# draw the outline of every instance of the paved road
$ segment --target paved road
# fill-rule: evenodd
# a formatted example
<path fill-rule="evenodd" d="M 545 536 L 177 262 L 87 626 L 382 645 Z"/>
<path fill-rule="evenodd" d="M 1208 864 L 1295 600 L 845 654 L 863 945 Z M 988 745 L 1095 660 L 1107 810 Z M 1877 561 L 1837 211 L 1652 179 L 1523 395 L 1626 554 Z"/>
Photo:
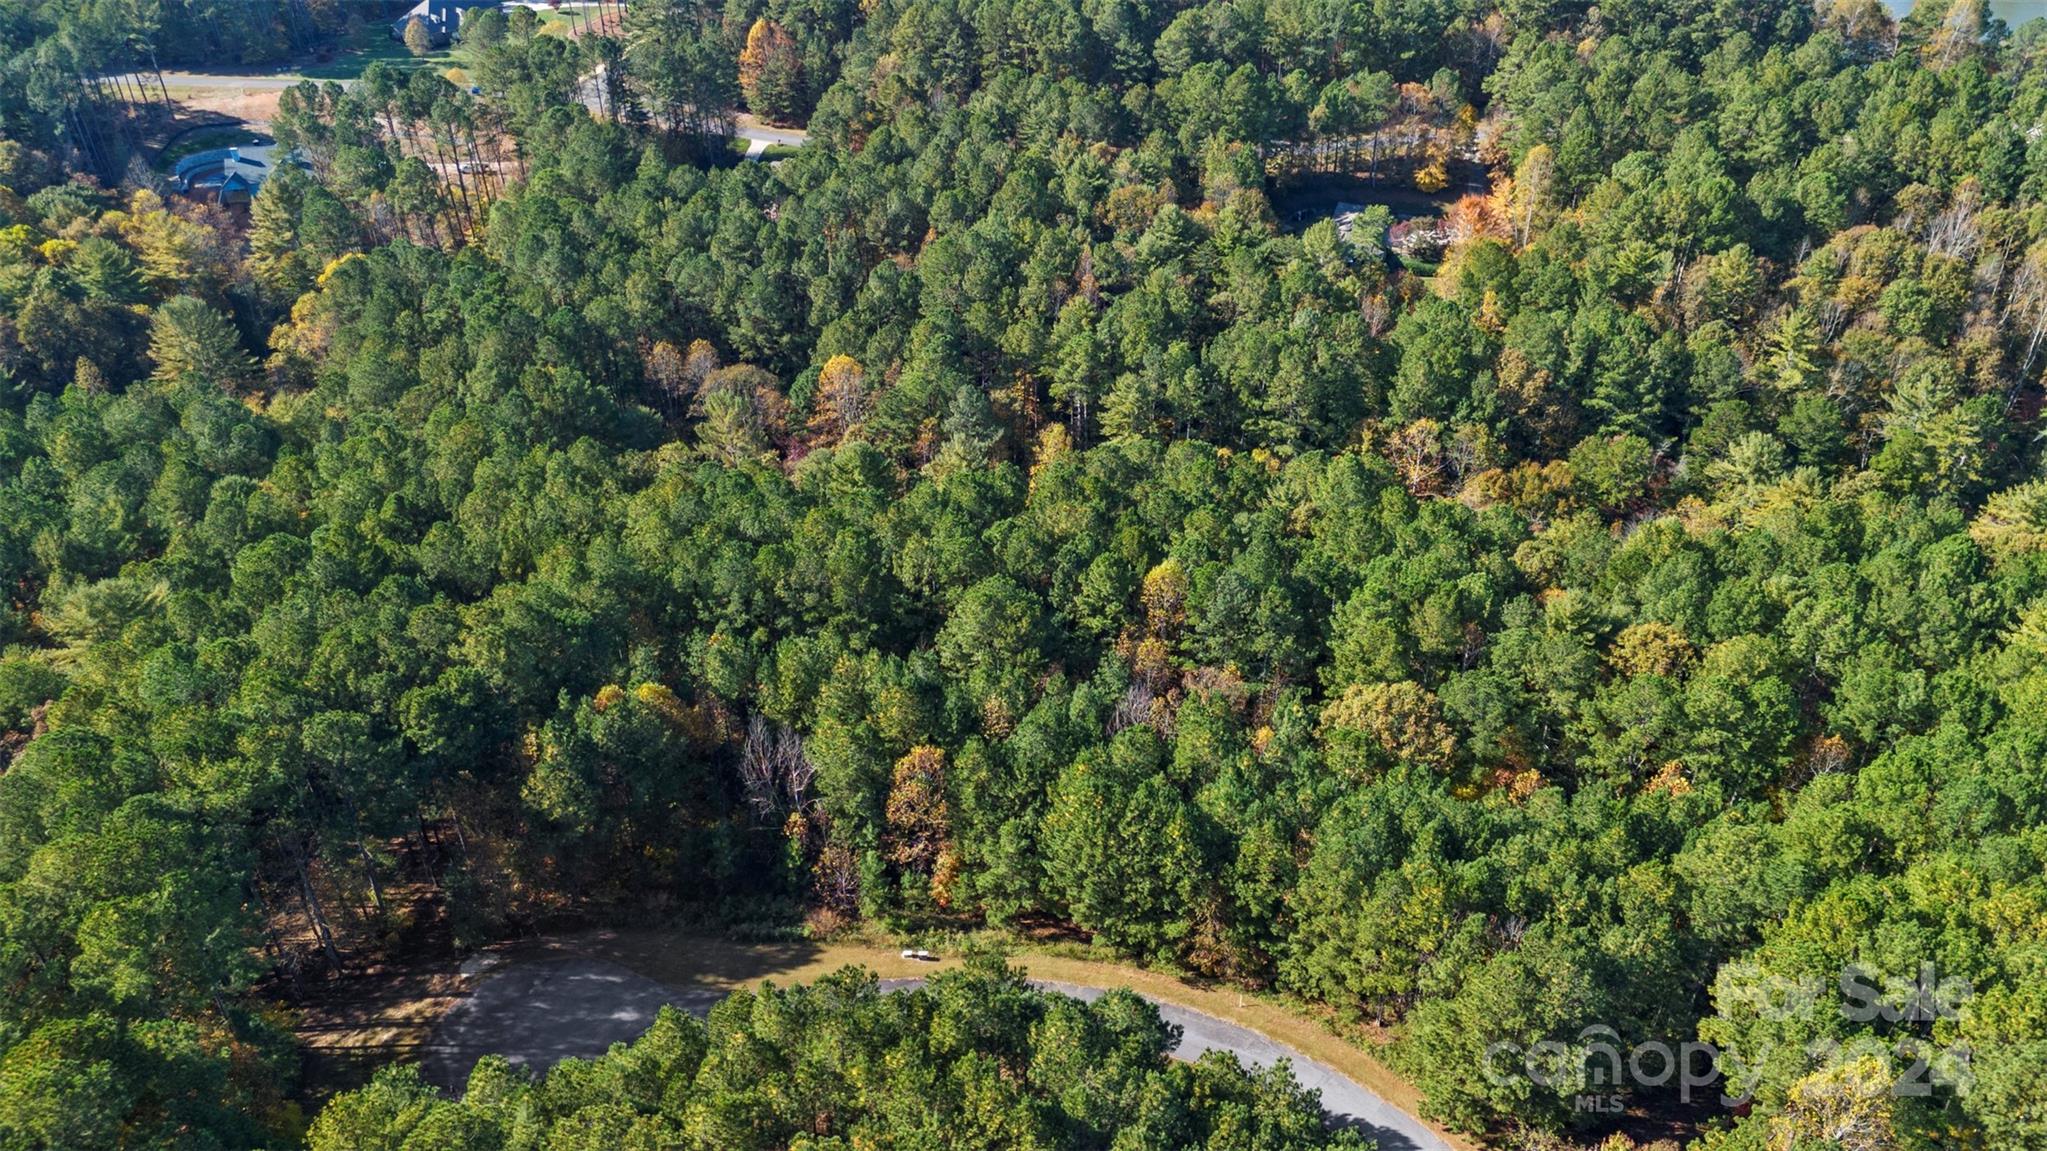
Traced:
<path fill-rule="evenodd" d="M 236 88 L 254 91 L 281 91 L 295 87 L 306 78 L 296 74 L 248 74 L 180 71 L 168 71 L 161 74 L 165 88 L 173 90 Z M 151 88 L 155 87 L 156 74 L 150 73 L 119 77 L 123 80 L 135 80 Z"/>
<path fill-rule="evenodd" d="M 721 997 L 718 992 L 676 990 L 609 962 L 580 958 L 516 963 L 487 978 L 443 1020 L 430 1043 L 423 1070 L 430 1081 L 457 1090 L 478 1058 L 489 1053 L 500 1053 L 514 1064 L 541 1070 L 564 1058 L 593 1056 L 643 1033 L 665 1003 L 702 1015 Z M 1264 1067 L 1287 1058 L 1298 1082 L 1320 1092 L 1324 1108 L 1337 1123 L 1355 1126 L 1378 1141 L 1381 1151 L 1451 1151 L 1446 1143 L 1421 1123 L 1340 1073 L 1250 1030 L 1174 1004 L 1153 1000 L 1164 1019 L 1182 1030 L 1175 1058 L 1193 1059 L 1212 1049 L 1232 1053 L 1247 1066 Z M 1035 985 L 1090 1001 L 1105 993 L 1099 988 L 1040 982 Z M 921 987 L 923 980 L 888 980 L 881 985 L 887 992 Z"/>
<path fill-rule="evenodd" d="M 735 134 L 742 138 L 767 144 L 783 144 L 800 146 L 809 143 L 808 133 L 804 129 L 776 127 L 761 123 L 750 114 L 742 113 L 735 117 Z"/>

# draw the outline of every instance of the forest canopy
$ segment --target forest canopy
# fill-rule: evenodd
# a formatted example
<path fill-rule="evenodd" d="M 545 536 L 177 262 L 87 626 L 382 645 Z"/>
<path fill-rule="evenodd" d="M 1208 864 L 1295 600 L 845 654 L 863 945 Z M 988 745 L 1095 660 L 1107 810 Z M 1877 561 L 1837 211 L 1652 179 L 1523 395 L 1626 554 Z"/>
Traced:
<path fill-rule="evenodd" d="M 1300 1002 L 1344 1027 L 1380 1025 L 1432 1118 L 1500 1140 L 1598 1140 L 1639 1119 L 1717 1151 L 2047 1146 L 2047 491 L 2041 421 L 2047 328 L 2047 22 L 2008 28 L 1979 0 L 1929 1 L 1898 21 L 1872 0 L 1211 0 L 639 1 L 588 36 L 551 34 L 517 11 L 477 24 L 465 80 L 390 66 L 285 92 L 272 130 L 308 167 L 278 171 L 241 216 L 106 175 L 86 153 L 117 99 L 92 87 L 152 42 L 95 42 L 69 6 L 0 0 L 0 1075 L 0 1147 L 257 1147 L 292 1137 L 294 989 L 372 955 L 405 917 L 396 888 L 425 873 L 461 947 L 548 925 L 676 915 L 785 930 L 1035 928 Z M 630 1077 L 604 1120 L 663 1134 L 700 1122 L 704 1031 L 671 1017 L 637 1047 L 530 1083 L 496 1065 L 458 1101 L 389 1072 L 313 1132 L 417 1109 L 467 1131 L 563 1120 Z M 931 1048 L 944 995 L 875 999 L 851 981 L 759 1002 L 838 1017 L 853 1041 L 978 1076 L 1025 1049 Z M 1156 1061 L 1156 1025 L 1129 1013 L 1030 1041 L 1059 1059 L 1113 1040 L 1128 1091 L 1207 1092 L 1291 1123 L 1281 1084 Z M 1603 1050 L 1710 1042 L 1740 1071 L 1743 1108 L 1684 1107 L 1675 1083 L 1602 1082 Z M 1831 998 L 1845 971 L 1968 990 L 1951 1011 L 1851 1016 Z M 1150 1113 L 1006 1096 L 1054 1146 Z M 728 135 L 742 114 L 809 130 L 787 159 L 740 161 Z M 1555 1074 L 1488 1075 L 1489 1051 L 1561 1049 Z M 1021 1012 L 1074 1013 L 1009 987 Z M 1773 989 L 1826 992 L 1791 1011 Z"/>

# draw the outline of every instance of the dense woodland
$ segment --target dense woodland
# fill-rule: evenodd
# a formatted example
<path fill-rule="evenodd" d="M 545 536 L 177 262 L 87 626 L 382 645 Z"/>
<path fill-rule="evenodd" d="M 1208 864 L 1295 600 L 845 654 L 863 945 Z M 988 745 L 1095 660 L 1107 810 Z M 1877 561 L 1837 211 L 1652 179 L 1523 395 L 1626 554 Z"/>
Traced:
<path fill-rule="evenodd" d="M 242 1147 L 290 1138 L 293 1053 L 279 1003 L 388 927 L 401 858 L 428 854 L 465 945 L 538 924 L 666 915 L 827 931 L 863 918 L 903 931 L 1028 923 L 1380 1026 L 1434 1116 L 1509 1144 L 1600 1137 L 1617 1117 L 1582 1109 L 1606 1044 L 1710 1040 L 1743 1072 L 1754 1106 L 1679 1108 L 1674 1086 L 1617 1089 L 1636 1114 L 1682 1116 L 1706 1151 L 2047 1149 L 2047 425 L 2047 23 L 2008 30 L 1969 0 L 1893 22 L 1872 0 L 876 0 L 635 0 L 617 37 L 564 38 L 520 18 L 482 22 L 475 95 L 424 71 L 288 93 L 274 130 L 314 166 L 270 181 L 245 220 L 88 179 L 61 103 L 15 98 L 73 26 L 50 5 L 0 4 L 0 673 L 0 1147 Z M 984 1104 L 1029 1125 L 1000 1146 L 1302 1146 L 1285 1085 L 1212 1066 L 1161 1067 L 1157 1023 L 1129 1003 L 1088 1011 L 1005 990 L 985 1017 L 968 984 L 894 1001 L 844 982 L 759 1003 L 828 1021 L 932 1110 L 846 1100 L 849 1127 L 792 1147 L 920 1147 L 917 1123 Z M 595 1130 L 710 1138 L 744 1005 L 530 1085 L 494 1064 L 454 1103 L 390 1074 L 314 1123 L 315 1146 L 584 1147 Z M 1440 262 L 1393 258 L 1380 215 L 1281 227 L 1291 182 L 1336 170 L 1427 188 L 1454 162 L 1484 166 L 1490 186 L 1450 206 Z M 1927 964 L 1974 995 L 1938 1019 L 1849 1019 L 1830 995 L 1845 965 L 1911 979 Z M 722 134 L 742 107 L 809 127 L 812 144 L 781 163 L 735 163 Z M 1109 1145 L 1190 1096 L 1269 1117 L 1271 1136 L 1219 1143 L 1199 1110 Z M 1004 1072 L 1033 1060 L 1096 1060 L 1112 1099 L 1082 1098 Z M 1487 1076 L 1491 1045 L 1560 1043 L 1557 1075 Z M 1923 1057 L 1943 1071 L 1925 1095 L 1891 1089 Z M 346 1142 L 401 1113 L 443 1126 Z"/>

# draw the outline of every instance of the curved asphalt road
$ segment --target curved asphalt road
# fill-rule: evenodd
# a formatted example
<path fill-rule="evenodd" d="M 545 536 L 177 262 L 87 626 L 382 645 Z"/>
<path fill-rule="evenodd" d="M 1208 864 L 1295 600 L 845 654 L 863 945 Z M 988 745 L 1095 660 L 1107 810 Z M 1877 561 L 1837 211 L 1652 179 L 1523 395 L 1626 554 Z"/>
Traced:
<path fill-rule="evenodd" d="M 618 965 L 600 960 L 570 958 L 516 964 L 486 979 L 442 1020 L 425 1055 L 424 1070 L 429 1081 L 459 1090 L 477 1059 L 487 1053 L 500 1053 L 514 1064 L 541 1070 L 563 1058 L 596 1056 L 615 1043 L 634 1040 L 651 1024 L 660 1007 L 668 1003 L 702 1016 L 723 994 L 673 989 Z M 1147 997 L 1182 1034 L 1173 1057 L 1191 1060 L 1212 1049 L 1230 1052 L 1248 1067 L 1265 1067 L 1285 1058 L 1300 1084 L 1317 1091 L 1331 1119 L 1377 1139 L 1380 1151 L 1451 1151 L 1447 1143 L 1415 1119 L 1347 1077 L 1253 1031 L 1187 1008 Z M 1033 980 L 1034 986 L 1091 1001 L 1106 993 L 1100 989 Z M 923 980 L 883 980 L 884 991 L 912 990 Z"/>

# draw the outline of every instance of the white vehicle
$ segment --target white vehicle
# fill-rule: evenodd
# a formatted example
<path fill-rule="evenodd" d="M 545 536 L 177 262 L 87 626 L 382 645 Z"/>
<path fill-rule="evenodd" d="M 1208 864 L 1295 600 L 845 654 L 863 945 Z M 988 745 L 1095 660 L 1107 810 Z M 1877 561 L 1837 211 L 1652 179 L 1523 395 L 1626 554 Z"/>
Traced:
<path fill-rule="evenodd" d="M 930 962 L 936 962 L 939 957 L 934 953 L 925 949 L 913 948 L 906 948 L 901 953 L 902 959 Z"/>

